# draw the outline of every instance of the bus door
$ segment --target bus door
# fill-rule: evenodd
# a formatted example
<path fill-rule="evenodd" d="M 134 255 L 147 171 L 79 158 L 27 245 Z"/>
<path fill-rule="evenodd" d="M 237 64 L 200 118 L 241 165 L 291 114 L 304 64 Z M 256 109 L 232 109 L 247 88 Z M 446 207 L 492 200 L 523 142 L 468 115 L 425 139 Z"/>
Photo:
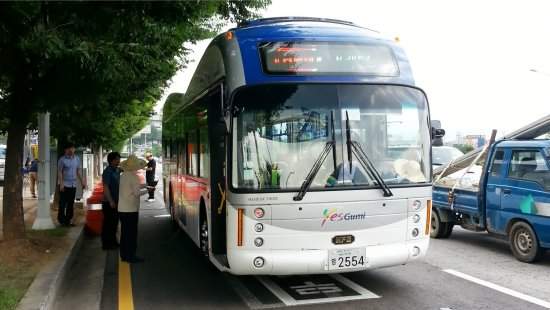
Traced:
<path fill-rule="evenodd" d="M 215 89 L 211 95 L 208 95 L 208 130 L 210 162 L 210 209 L 211 249 L 214 254 L 226 254 L 226 207 L 225 203 L 226 187 L 225 173 L 226 155 L 226 145 L 227 133 L 222 111 L 222 92 L 220 88 Z"/>

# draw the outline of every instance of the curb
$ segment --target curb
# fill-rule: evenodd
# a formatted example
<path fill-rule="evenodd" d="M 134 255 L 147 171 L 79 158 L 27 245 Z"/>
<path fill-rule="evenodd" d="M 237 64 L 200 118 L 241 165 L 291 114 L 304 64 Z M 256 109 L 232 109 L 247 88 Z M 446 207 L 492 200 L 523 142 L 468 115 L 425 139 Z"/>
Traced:
<path fill-rule="evenodd" d="M 84 233 L 84 224 L 70 229 L 67 235 L 71 244 L 69 250 L 64 256 L 49 264 L 41 271 L 37 275 L 28 289 L 26 293 L 17 306 L 16 310 L 50 310 L 54 304 L 65 277 L 67 271 L 74 261 L 76 254 L 82 245 Z"/>

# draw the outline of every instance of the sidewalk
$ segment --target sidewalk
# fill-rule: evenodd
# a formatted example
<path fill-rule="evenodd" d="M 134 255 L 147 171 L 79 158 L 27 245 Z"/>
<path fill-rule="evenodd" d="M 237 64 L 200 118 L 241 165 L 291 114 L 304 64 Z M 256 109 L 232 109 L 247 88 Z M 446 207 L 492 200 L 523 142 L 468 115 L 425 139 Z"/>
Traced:
<path fill-rule="evenodd" d="M 48 230 L 32 230 L 32 225 L 36 217 L 38 200 L 32 197 L 27 186 L 23 196 L 24 219 L 26 228 L 26 238 L 21 240 L 2 240 L 1 234 L 2 230 L 2 196 L 3 187 L 0 186 L 0 309 L 14 309 L 19 302 L 23 304 L 22 309 L 34 309 L 42 304 L 50 305 L 54 300 L 62 281 L 64 272 L 71 263 L 70 259 L 80 243 L 85 217 L 85 211 L 81 203 L 75 203 L 75 213 L 73 221 L 78 226 L 73 228 L 59 227 Z M 52 207 L 50 214 L 54 223 L 56 223 L 57 211 Z M 35 287 L 30 290 L 29 285 Z"/>
<path fill-rule="evenodd" d="M 38 198 L 33 198 L 28 187 L 25 187 L 23 193 L 23 202 L 24 216 L 25 226 L 27 230 L 31 230 L 33 222 L 36 217 L 37 212 Z M 79 201 L 75 201 L 74 206 L 74 224 L 81 224 L 85 222 L 84 215 L 85 214 L 84 207 L 84 202 L 85 198 L 84 198 Z M 3 238 L 3 233 L 2 229 L 3 225 L 2 221 L 3 203 L 3 186 L 0 186 L 0 240 L 4 239 Z M 53 223 L 57 225 L 57 206 L 52 204 L 51 209 L 51 215 Z M 83 196 L 87 197 L 88 192 Z"/>

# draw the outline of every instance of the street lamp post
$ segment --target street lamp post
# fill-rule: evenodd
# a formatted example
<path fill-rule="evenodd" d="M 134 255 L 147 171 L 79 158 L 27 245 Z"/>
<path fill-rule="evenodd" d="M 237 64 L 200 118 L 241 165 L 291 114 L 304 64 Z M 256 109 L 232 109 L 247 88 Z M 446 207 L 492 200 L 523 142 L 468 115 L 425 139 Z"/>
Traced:
<path fill-rule="evenodd" d="M 49 143 L 50 133 L 50 115 L 48 111 L 39 115 L 38 119 L 39 131 L 39 137 L 38 141 L 39 147 L 38 182 L 38 206 L 37 215 L 32 227 L 32 229 L 37 230 L 51 229 L 55 227 L 50 214 L 50 147 Z"/>

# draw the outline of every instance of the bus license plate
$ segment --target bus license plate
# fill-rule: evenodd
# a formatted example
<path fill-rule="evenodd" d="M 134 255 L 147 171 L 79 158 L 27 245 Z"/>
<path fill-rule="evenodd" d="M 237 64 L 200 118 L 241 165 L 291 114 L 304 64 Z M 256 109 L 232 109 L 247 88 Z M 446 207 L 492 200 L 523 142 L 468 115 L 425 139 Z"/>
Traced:
<path fill-rule="evenodd" d="M 367 266 L 366 248 L 350 248 L 348 249 L 341 249 L 329 250 L 329 270 L 344 269 L 348 269 L 361 268 Z"/>

